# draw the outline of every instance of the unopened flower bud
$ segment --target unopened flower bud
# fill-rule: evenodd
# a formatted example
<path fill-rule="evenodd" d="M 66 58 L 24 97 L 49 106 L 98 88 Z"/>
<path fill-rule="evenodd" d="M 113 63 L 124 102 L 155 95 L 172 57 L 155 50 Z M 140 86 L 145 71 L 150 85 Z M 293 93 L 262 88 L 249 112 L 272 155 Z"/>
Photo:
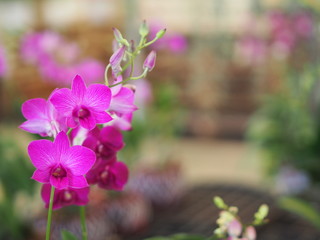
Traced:
<path fill-rule="evenodd" d="M 166 29 L 164 29 L 160 30 L 158 33 L 157 31 L 156 38 L 158 39 L 162 38 L 166 32 Z"/>
<path fill-rule="evenodd" d="M 116 28 L 112 28 L 114 35 L 114 36 L 116 40 L 116 41 L 121 42 L 123 39 L 121 32 Z"/>
<path fill-rule="evenodd" d="M 237 237 L 241 234 L 242 230 L 242 226 L 240 222 L 237 220 L 235 219 L 229 223 L 228 226 L 228 231 L 227 229 L 229 236 L 235 237 Z"/>
<path fill-rule="evenodd" d="M 143 67 L 144 69 L 148 69 L 148 71 L 150 71 L 154 68 L 156 60 L 156 53 L 153 49 L 153 52 L 152 50 L 146 58 L 144 62 Z"/>
<path fill-rule="evenodd" d="M 229 207 L 224 203 L 224 202 L 222 198 L 218 196 L 215 196 L 213 200 L 214 204 L 220 209 L 225 209 Z"/>
<path fill-rule="evenodd" d="M 256 231 L 254 227 L 252 226 L 248 226 L 245 231 L 244 236 L 246 238 L 249 240 L 255 240 L 256 238 Z"/>
<path fill-rule="evenodd" d="M 122 46 L 122 47 L 115 51 L 111 57 L 110 58 L 110 64 L 112 69 L 114 73 L 117 73 L 121 71 L 121 67 L 120 65 L 123 58 L 125 54 L 126 47 L 124 46 Z"/>
<path fill-rule="evenodd" d="M 149 32 L 149 29 L 147 24 L 145 20 L 144 20 L 142 24 L 140 26 L 139 30 L 139 34 L 143 37 L 147 36 Z"/>
<path fill-rule="evenodd" d="M 120 31 L 116 28 L 112 28 L 114 33 L 114 36 L 117 42 L 119 42 L 119 43 L 128 47 L 129 47 L 129 42 L 125 39 L 123 37 Z"/>

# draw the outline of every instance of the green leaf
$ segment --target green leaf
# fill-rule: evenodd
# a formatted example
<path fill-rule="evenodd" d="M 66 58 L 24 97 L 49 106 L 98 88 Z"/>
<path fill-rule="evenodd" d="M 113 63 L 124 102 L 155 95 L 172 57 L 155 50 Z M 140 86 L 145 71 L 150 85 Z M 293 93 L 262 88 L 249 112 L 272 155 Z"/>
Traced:
<path fill-rule="evenodd" d="M 70 232 L 66 230 L 62 230 L 61 232 L 62 238 L 62 240 L 77 240 L 79 239 Z"/>
<path fill-rule="evenodd" d="M 278 202 L 279 207 L 283 209 L 287 210 L 296 214 L 311 222 L 314 226 L 320 229 L 320 212 L 316 209 L 309 203 L 305 201 L 296 198 L 290 197 L 282 197 Z"/>

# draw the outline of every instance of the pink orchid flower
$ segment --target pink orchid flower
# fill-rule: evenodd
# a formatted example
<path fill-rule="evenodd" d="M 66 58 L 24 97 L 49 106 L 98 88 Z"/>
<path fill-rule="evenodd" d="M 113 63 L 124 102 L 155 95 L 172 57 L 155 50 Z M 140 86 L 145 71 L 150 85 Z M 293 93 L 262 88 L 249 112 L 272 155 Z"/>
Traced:
<path fill-rule="evenodd" d="M 132 122 L 133 112 L 134 111 L 138 109 L 134 104 L 134 98 L 135 94 L 134 93 L 130 88 L 123 86 L 120 84 L 110 89 L 112 93 L 112 97 L 110 105 L 108 109 L 108 113 L 109 111 L 114 119 L 109 123 L 108 124 L 113 126 L 123 131 L 127 131 L 132 129 L 131 122 Z M 116 83 L 121 80 L 118 80 L 114 83 Z"/>
<path fill-rule="evenodd" d="M 56 111 L 51 102 L 41 98 L 34 98 L 36 99 L 31 99 L 23 103 L 22 108 L 22 114 L 27 120 L 19 126 L 22 129 L 31 133 L 39 134 L 41 136 L 46 137 L 44 136 L 54 137 L 61 131 L 66 131 L 67 129 L 65 123 L 65 119 Z"/>
<path fill-rule="evenodd" d="M 116 128 L 112 126 L 107 126 L 101 129 L 101 130 L 97 127 L 89 132 L 86 139 L 84 141 L 82 145 L 91 149 L 96 153 L 97 158 L 101 158 L 108 159 L 113 158 L 117 155 L 115 154 L 124 147 L 124 144 L 123 137 L 120 131 Z"/>
<path fill-rule="evenodd" d="M 111 97 L 111 93 L 110 89 L 106 86 L 101 84 L 92 84 L 87 88 L 82 78 L 78 74 L 73 81 L 71 90 L 66 88 L 60 89 L 55 92 L 52 96 L 50 100 L 56 109 L 63 115 L 67 118 L 67 124 L 70 128 L 74 128 L 80 125 L 84 128 L 91 130 L 98 124 L 104 123 L 108 122 L 112 120 L 111 116 L 106 112 L 110 104 Z"/>
<path fill-rule="evenodd" d="M 96 157 L 93 151 L 82 146 L 75 146 L 71 147 L 67 136 L 65 132 L 60 132 L 57 136 L 54 142 L 47 140 L 36 140 L 30 143 L 28 147 L 28 153 L 32 162 L 36 169 L 32 177 L 32 179 L 42 183 L 49 183 L 57 189 L 65 189 L 69 187 L 76 188 L 83 188 L 89 186 L 84 176 L 91 168 L 95 164 Z"/>
<path fill-rule="evenodd" d="M 115 190 L 119 191 L 123 189 L 124 185 L 126 184 L 128 180 L 129 172 L 127 167 L 124 163 L 117 161 L 115 161 L 111 163 L 110 164 L 105 161 L 100 161 L 100 163 L 94 168 L 90 170 L 86 176 L 89 183 L 91 184 L 95 184 L 97 183 L 99 187 L 100 187 L 107 190 Z"/>
<path fill-rule="evenodd" d="M 81 206 L 82 205 L 87 205 L 89 201 L 88 195 L 89 195 L 90 188 L 89 187 L 85 187 L 80 189 L 68 188 L 60 190 L 55 188 L 55 192 L 53 202 L 53 209 L 55 210 L 66 206 L 75 205 Z M 44 184 L 41 190 L 41 194 L 42 198 L 45 203 L 45 207 L 48 208 L 49 206 L 50 199 L 51 185 L 49 184 Z"/>
<path fill-rule="evenodd" d="M 136 110 L 138 109 L 134 104 L 134 92 L 130 89 L 126 87 L 120 87 L 120 88 L 113 90 L 113 88 L 111 89 L 112 93 L 112 96 L 110 104 L 108 111 L 117 113 L 118 114 L 124 114 L 131 113 Z"/>

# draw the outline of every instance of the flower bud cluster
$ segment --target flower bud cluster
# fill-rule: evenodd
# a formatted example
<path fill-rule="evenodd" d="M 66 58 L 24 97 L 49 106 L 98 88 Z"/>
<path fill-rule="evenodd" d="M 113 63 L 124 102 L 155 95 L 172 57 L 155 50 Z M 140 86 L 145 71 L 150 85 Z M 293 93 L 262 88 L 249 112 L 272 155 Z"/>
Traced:
<path fill-rule="evenodd" d="M 259 210 L 255 213 L 253 222 L 249 224 L 242 223 L 240 218 L 238 215 L 238 208 L 233 206 L 229 206 L 224 202 L 222 198 L 218 197 L 214 197 L 213 201 L 218 208 L 222 210 L 219 215 L 217 222 L 218 227 L 214 231 L 214 236 L 219 239 L 232 240 L 256 240 L 256 231 L 254 227 L 255 226 L 263 224 L 267 221 L 266 218 L 268 214 L 268 206 L 264 204 L 260 206 Z"/>

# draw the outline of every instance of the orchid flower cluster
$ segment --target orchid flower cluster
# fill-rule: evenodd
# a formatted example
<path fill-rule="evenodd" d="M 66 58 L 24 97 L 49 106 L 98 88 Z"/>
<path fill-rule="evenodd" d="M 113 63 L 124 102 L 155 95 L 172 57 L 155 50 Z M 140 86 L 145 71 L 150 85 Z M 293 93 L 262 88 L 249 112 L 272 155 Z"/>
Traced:
<path fill-rule="evenodd" d="M 256 240 L 256 231 L 254 226 L 258 226 L 263 224 L 267 222 L 266 218 L 268 214 L 269 209 L 266 204 L 261 205 L 256 213 L 255 213 L 253 222 L 249 224 L 243 224 L 238 214 L 238 208 L 234 206 L 229 206 L 224 202 L 222 198 L 218 197 L 214 197 L 213 201 L 218 208 L 222 210 L 217 221 L 218 228 L 214 230 L 214 236 L 219 239 L 230 240 Z"/>
<path fill-rule="evenodd" d="M 21 43 L 21 57 L 26 63 L 35 65 L 45 80 L 52 82 L 60 86 L 65 86 L 69 85 L 71 81 L 76 74 L 81 75 L 87 83 L 91 83 L 100 81 L 103 79 L 104 67 L 103 63 L 91 58 L 86 58 L 79 60 L 81 53 L 79 46 L 75 43 L 67 42 L 62 36 L 55 32 L 49 31 L 43 31 L 45 32 L 29 33 L 24 36 Z"/>
<path fill-rule="evenodd" d="M 105 84 L 92 84 L 88 87 L 80 75 L 76 75 L 73 79 L 71 89 L 67 88 L 55 89 L 47 99 L 37 98 L 28 100 L 22 104 L 22 113 L 27 120 L 20 125 L 20 129 L 45 137 L 52 137 L 53 141 L 47 139 L 37 140 L 30 143 L 28 147 L 28 153 L 32 163 L 36 169 L 31 178 L 43 184 L 41 192 L 42 198 L 49 209 L 46 240 L 50 237 L 51 210 L 70 205 L 86 205 L 89 201 L 88 197 L 90 186 L 95 184 L 106 190 L 122 190 L 128 179 L 129 172 L 127 166 L 117 159 L 117 154 L 124 146 L 123 137 L 121 131 L 130 131 L 133 112 L 138 109 L 134 104 L 134 86 L 124 85 L 127 81 L 144 78 L 155 66 L 156 53 L 152 51 L 147 57 L 143 65 L 143 73 L 138 76 L 133 76 L 134 59 L 140 54 L 142 49 L 164 36 L 165 30 L 161 30 L 152 41 L 147 42 L 148 28 L 145 22 L 140 27 L 140 42 L 138 46 L 134 46 L 134 42 L 125 40 L 118 29 L 113 29 L 116 40 L 115 52 L 111 57 L 108 65 L 105 70 Z M 83 227 L 83 239 L 87 239 L 85 228 Z M 111 72 L 108 80 L 108 73 L 109 69 Z"/>
<path fill-rule="evenodd" d="M 249 64 L 261 64 L 265 62 L 269 52 L 273 56 L 279 59 L 285 59 L 290 56 L 293 50 L 298 48 L 301 43 L 306 42 L 308 43 L 314 39 L 316 24 L 310 12 L 300 10 L 289 14 L 278 10 L 270 12 L 266 17 L 265 23 L 268 27 L 267 32 L 263 34 L 267 36 L 261 36 L 261 26 L 256 25 L 255 21 L 251 21 L 248 27 L 248 32 L 239 39 L 235 47 L 236 52 L 241 60 L 245 59 Z"/>

